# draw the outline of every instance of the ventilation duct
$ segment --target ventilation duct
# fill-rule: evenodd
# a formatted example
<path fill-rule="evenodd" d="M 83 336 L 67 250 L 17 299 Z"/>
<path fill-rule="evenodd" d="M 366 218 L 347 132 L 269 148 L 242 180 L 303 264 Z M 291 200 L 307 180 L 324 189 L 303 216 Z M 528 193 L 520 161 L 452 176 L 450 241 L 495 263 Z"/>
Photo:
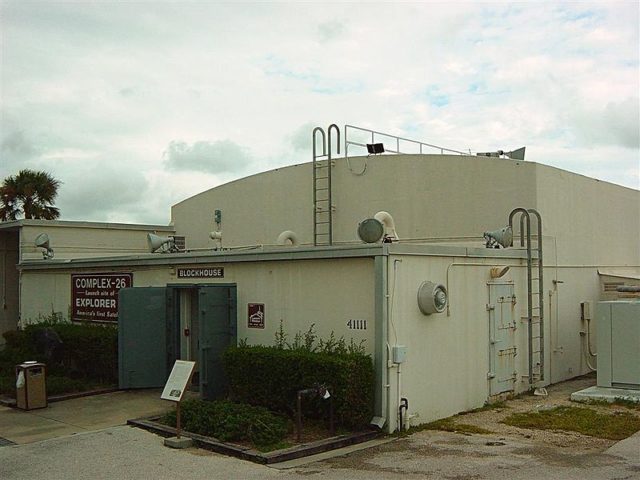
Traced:
<path fill-rule="evenodd" d="M 278 245 L 285 246 L 289 244 L 293 246 L 299 246 L 299 240 L 297 235 L 295 232 L 288 230 L 284 231 L 278 236 L 276 241 Z"/>

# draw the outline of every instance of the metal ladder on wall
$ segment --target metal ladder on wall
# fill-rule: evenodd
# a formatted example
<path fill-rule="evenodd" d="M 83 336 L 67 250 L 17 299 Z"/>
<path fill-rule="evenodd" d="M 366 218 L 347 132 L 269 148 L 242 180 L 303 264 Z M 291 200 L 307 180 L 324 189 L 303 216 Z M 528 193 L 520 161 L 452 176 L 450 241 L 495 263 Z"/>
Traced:
<path fill-rule="evenodd" d="M 331 124 L 328 128 L 328 143 L 324 130 L 320 127 L 315 127 L 312 133 L 313 155 L 312 169 L 313 171 L 313 213 L 314 223 L 313 234 L 315 246 L 329 246 L 333 244 L 333 214 L 335 207 L 332 202 L 332 170 L 333 166 L 331 146 L 332 148 L 332 129 L 335 129 L 337 136 L 337 153 L 340 154 L 340 132 L 339 127 L 335 124 Z M 317 133 L 321 132 L 322 148 L 322 154 L 318 153 L 317 144 Z"/>
<path fill-rule="evenodd" d="M 520 212 L 520 246 L 527 248 L 527 315 L 528 337 L 528 381 L 531 386 L 544 380 L 545 357 L 544 346 L 544 300 L 543 291 L 544 287 L 543 274 L 542 229 L 542 220 L 540 214 L 534 209 L 515 208 L 509 215 L 509 226 L 513 229 L 513 217 Z M 537 256 L 533 259 L 532 250 L 531 223 L 530 213 L 536 217 L 537 229 L 536 244 Z"/>

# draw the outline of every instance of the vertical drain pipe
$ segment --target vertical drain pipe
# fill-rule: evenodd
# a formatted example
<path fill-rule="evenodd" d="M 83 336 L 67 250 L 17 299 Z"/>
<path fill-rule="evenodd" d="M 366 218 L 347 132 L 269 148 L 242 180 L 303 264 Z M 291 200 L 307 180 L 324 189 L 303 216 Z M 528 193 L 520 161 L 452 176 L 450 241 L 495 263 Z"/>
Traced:
<path fill-rule="evenodd" d="M 407 413 L 409 404 L 408 403 L 408 399 L 406 398 L 401 398 L 400 402 L 399 411 L 399 422 L 400 420 L 399 429 L 400 434 L 403 430 L 404 425 L 403 416 L 403 408 L 406 414 Z"/>

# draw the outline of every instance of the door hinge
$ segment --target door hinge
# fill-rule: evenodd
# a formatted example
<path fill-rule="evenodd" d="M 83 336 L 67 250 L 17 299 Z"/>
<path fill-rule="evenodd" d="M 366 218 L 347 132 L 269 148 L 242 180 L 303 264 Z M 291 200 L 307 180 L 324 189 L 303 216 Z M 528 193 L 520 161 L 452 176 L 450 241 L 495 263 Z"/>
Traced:
<path fill-rule="evenodd" d="M 495 310 L 495 305 L 493 304 L 486 304 L 486 310 L 489 311 Z"/>

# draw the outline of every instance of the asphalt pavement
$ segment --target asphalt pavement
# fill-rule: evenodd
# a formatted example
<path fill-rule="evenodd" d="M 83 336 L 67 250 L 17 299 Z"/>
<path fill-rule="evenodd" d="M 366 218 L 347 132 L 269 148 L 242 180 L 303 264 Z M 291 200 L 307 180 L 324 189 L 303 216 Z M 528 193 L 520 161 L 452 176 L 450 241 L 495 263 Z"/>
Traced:
<path fill-rule="evenodd" d="M 533 443 L 524 438 L 471 435 L 434 431 L 425 431 L 397 439 L 391 438 L 274 466 L 265 466 L 198 449 L 175 450 L 164 447 L 162 438 L 146 431 L 124 425 L 127 419 L 158 413 L 173 406 L 160 400 L 158 391 L 118 392 L 97 397 L 88 397 L 52 404 L 46 409 L 27 412 L 0 407 L 0 436 L 17 444 L 0 447 L 0 480 L 137 479 L 304 479 L 310 478 L 363 480 L 368 479 L 532 479 L 621 480 L 640 479 L 640 432 L 602 452 L 582 452 L 556 446 Z"/>

